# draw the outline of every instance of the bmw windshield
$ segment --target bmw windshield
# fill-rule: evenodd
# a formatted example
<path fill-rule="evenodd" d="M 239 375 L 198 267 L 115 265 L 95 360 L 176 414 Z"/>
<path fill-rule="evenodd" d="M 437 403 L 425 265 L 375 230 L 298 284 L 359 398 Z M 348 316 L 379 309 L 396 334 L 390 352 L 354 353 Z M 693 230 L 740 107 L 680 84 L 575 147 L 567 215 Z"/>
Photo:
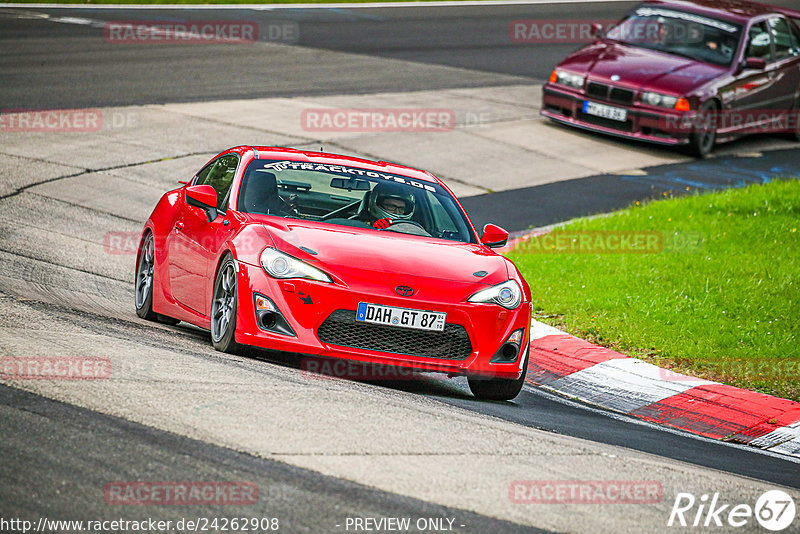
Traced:
<path fill-rule="evenodd" d="M 609 40 L 689 58 L 698 61 L 725 66 L 729 66 L 734 59 L 741 34 L 741 25 L 696 14 L 652 6 L 641 6 L 619 24 L 608 31 L 605 37 Z"/>
<path fill-rule="evenodd" d="M 284 160 L 255 159 L 249 164 L 244 174 L 237 201 L 238 211 L 387 231 L 472 243 L 476 241 L 465 216 L 451 195 L 437 183 L 412 179 L 404 176 L 343 165 L 313 163 Z"/>

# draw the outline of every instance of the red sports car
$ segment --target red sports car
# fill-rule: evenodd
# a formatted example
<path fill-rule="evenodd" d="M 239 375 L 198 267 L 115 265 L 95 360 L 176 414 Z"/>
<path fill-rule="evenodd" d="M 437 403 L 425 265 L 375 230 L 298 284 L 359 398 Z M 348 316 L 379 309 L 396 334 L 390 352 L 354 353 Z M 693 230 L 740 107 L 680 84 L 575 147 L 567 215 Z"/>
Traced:
<path fill-rule="evenodd" d="M 597 28 L 598 40 L 573 53 L 557 65 L 543 89 L 542 115 L 560 123 L 608 134 L 668 145 L 686 145 L 695 156 L 706 157 L 717 142 L 731 140 L 743 134 L 763 132 L 786 132 L 798 138 L 800 105 L 800 12 L 739 0 L 652 0 L 643 3 L 615 26 L 604 33 Z"/>
<path fill-rule="evenodd" d="M 282 148 L 241 146 L 224 151 L 204 166 L 187 184 L 164 195 L 145 224 L 136 262 L 135 306 L 140 317 L 174 324 L 181 320 L 210 330 L 214 348 L 230 353 L 242 345 L 405 368 L 467 376 L 474 395 L 488 399 L 512 399 L 521 390 L 527 365 L 531 308 L 531 291 L 513 263 L 491 249 L 505 244 L 509 233 L 494 225 L 486 225 L 480 237 L 449 188 L 430 173 L 398 165 L 329 154 Z"/>

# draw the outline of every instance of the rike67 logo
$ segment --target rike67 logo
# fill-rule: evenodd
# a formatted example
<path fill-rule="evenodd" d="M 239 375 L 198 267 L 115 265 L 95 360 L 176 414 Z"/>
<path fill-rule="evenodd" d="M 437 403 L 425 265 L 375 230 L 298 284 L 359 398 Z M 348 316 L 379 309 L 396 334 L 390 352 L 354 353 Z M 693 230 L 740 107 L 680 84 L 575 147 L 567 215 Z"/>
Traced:
<path fill-rule="evenodd" d="M 793 497 L 781 490 L 770 490 L 761 495 L 757 500 L 754 507 L 748 504 L 734 504 L 721 502 L 719 492 L 712 495 L 704 494 L 698 499 L 690 493 L 677 493 L 668 521 L 666 526 L 691 527 L 732 527 L 737 528 L 752 524 L 753 517 L 762 528 L 775 532 L 784 531 L 793 525 L 796 514 L 796 507 Z M 796 528 L 789 532 L 798 532 Z"/>

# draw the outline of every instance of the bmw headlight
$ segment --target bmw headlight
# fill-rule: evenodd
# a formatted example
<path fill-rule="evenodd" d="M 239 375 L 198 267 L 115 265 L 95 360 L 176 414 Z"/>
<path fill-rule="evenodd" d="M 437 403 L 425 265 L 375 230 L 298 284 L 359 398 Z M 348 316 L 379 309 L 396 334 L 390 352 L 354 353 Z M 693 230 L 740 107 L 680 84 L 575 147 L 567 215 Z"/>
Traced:
<path fill-rule="evenodd" d="M 581 89 L 584 85 L 585 77 L 581 75 L 575 74 L 557 69 L 551 74 L 550 81 L 556 83 L 577 89 Z"/>
<path fill-rule="evenodd" d="M 260 257 L 260 262 L 264 270 L 272 277 L 281 279 L 298 278 L 302 278 L 315 280 L 323 282 L 332 283 L 332 279 L 327 274 L 316 268 L 302 261 L 281 252 L 273 248 L 266 248 L 262 253 Z"/>
<path fill-rule="evenodd" d="M 642 101 L 645 103 L 650 105 L 674 109 L 678 101 L 678 98 L 674 96 L 666 95 L 654 92 L 644 92 L 642 95 Z"/>
<path fill-rule="evenodd" d="M 522 300 L 522 291 L 518 283 L 512 279 L 507 281 L 477 292 L 468 299 L 469 302 L 478 303 L 494 303 L 508 309 L 514 309 L 519 306 Z"/>

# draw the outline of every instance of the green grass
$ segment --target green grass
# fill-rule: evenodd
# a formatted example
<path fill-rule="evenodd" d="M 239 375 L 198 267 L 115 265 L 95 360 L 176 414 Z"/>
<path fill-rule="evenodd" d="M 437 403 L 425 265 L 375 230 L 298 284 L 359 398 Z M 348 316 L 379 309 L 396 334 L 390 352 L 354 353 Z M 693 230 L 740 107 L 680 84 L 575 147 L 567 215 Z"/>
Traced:
<path fill-rule="evenodd" d="M 665 249 L 658 253 L 541 253 L 528 242 L 507 255 L 518 265 L 533 291 L 535 318 L 594 342 L 673 370 L 800 401 L 800 200 L 800 180 L 789 180 L 708 194 L 661 200 L 644 205 L 636 205 L 606 217 L 576 220 L 565 226 L 564 231 L 654 231 L 665 233 Z"/>

